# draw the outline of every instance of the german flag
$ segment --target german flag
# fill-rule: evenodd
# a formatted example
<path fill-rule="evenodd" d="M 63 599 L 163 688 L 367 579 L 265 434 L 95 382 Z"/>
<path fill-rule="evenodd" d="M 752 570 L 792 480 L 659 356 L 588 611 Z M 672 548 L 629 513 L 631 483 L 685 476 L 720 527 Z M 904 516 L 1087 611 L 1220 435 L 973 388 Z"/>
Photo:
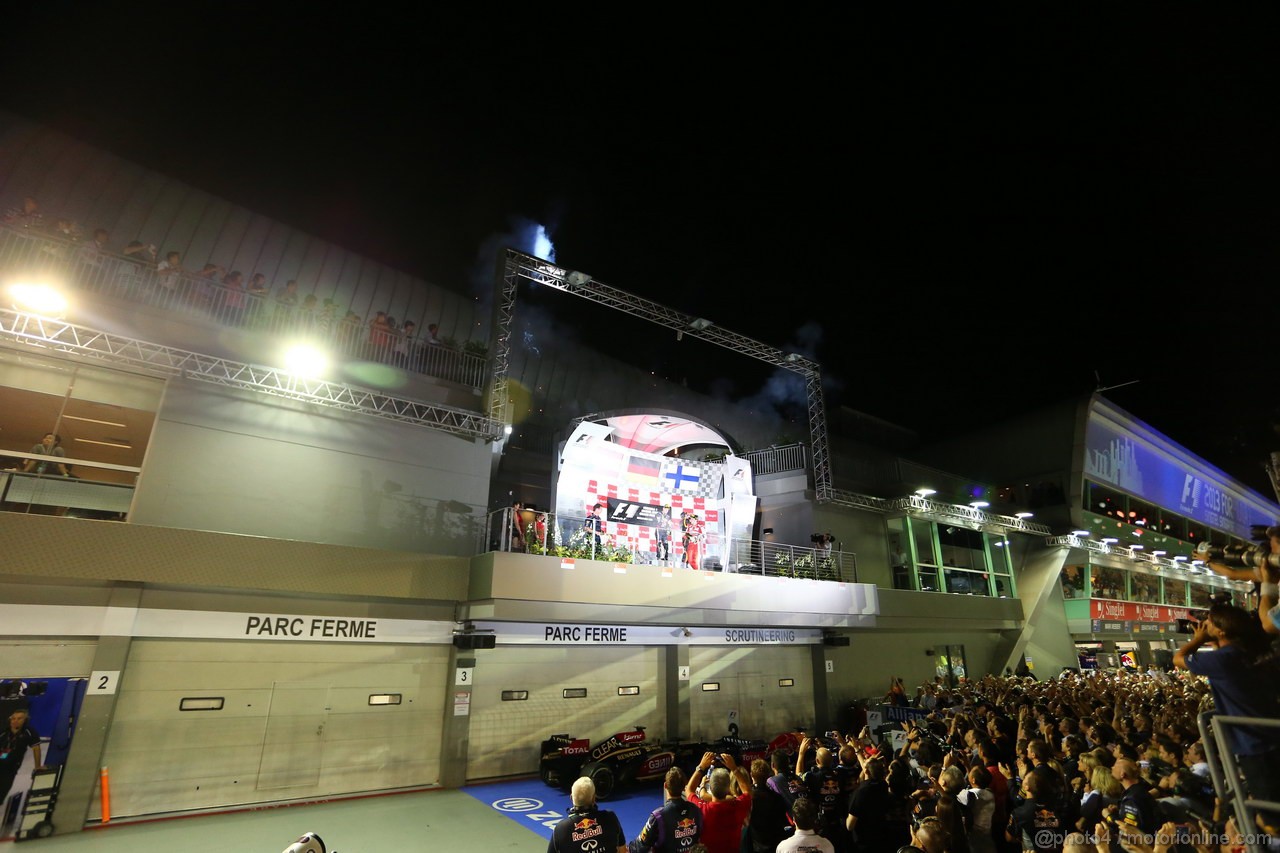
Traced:
<path fill-rule="evenodd" d="M 627 474 L 630 481 L 648 486 L 655 486 L 659 483 L 660 461 L 630 456 L 627 467 Z"/>

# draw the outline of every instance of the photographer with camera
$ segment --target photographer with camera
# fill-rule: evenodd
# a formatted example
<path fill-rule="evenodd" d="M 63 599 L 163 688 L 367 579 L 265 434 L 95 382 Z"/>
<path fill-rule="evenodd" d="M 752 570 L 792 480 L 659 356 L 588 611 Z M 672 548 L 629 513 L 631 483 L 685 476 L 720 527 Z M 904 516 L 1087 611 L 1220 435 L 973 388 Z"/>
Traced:
<path fill-rule="evenodd" d="M 816 533 L 811 535 L 811 540 L 814 544 L 818 558 L 830 558 L 832 551 L 834 536 L 828 532 L 826 533 Z"/>
<path fill-rule="evenodd" d="M 738 853 L 741 843 L 743 829 L 749 817 L 752 800 L 753 784 L 746 771 L 739 766 L 731 754 L 706 751 L 685 788 L 685 798 L 702 812 L 703 824 L 700 839 L 710 853 Z M 705 801 L 698 795 L 699 783 L 709 773 L 708 788 L 712 799 Z M 740 793 L 735 797 L 732 793 L 732 785 L 736 780 Z"/>
<path fill-rule="evenodd" d="M 1280 670 L 1270 649 L 1269 640 L 1258 621 L 1247 611 L 1229 604 L 1218 603 L 1209 608 L 1207 619 L 1197 624 L 1191 639 L 1174 654 L 1174 667 L 1207 677 L 1217 713 L 1221 715 L 1273 719 L 1280 718 Z M 1232 748 L 1237 757 L 1247 790 L 1251 798 L 1271 801 L 1280 800 L 1280 730 L 1269 728 L 1232 725 L 1228 728 Z"/>
<path fill-rule="evenodd" d="M 1262 527 L 1254 525 L 1254 537 L 1260 544 L 1249 546 L 1214 546 L 1204 542 L 1197 550 L 1197 555 L 1214 574 L 1236 580 L 1253 581 L 1258 595 L 1258 612 L 1262 629 L 1269 634 L 1280 634 L 1280 611 L 1277 607 L 1277 583 L 1280 579 L 1280 526 Z"/>

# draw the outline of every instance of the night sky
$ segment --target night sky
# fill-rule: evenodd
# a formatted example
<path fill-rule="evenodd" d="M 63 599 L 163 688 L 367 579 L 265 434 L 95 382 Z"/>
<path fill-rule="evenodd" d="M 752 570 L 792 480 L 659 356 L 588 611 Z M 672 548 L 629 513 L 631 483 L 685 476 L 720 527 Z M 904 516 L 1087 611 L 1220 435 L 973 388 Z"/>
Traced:
<path fill-rule="evenodd" d="M 1277 166 L 1280 136 L 1273 23 L 1236 12 L 1150 5 L 1124 18 L 1076 6 L 1026 12 L 910 7 L 891 13 L 844 11 L 782 21 L 725 12 L 709 22 L 648 7 L 602 7 L 559 21 L 543 10 L 465 12 L 300 3 L 52 3 L 8 9 L 0 40 L 0 106 L 460 293 L 492 280 L 494 246 L 535 224 L 547 229 L 561 265 L 776 346 L 814 355 L 829 380 L 828 405 L 843 405 L 931 435 L 952 433 L 1103 386 L 1109 399 L 1273 500 L 1262 465 L 1278 449 L 1276 282 L 1280 261 Z M 740 398 L 761 394 L 767 372 L 721 350 L 695 363 L 657 328 L 620 354 L 666 375 Z M 593 305 L 562 306 L 544 293 L 540 303 L 588 341 L 611 325 Z"/>

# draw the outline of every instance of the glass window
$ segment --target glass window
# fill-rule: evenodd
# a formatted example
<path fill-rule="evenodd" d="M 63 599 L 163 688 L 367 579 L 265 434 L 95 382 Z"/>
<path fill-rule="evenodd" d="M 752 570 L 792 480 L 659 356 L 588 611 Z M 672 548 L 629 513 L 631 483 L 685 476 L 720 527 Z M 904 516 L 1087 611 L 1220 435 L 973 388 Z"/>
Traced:
<path fill-rule="evenodd" d="M 1214 591 L 1213 588 L 1199 584 L 1191 584 L 1191 599 L 1193 607 L 1202 608 L 1206 609 L 1212 605 L 1211 598 Z"/>
<path fill-rule="evenodd" d="M 1011 547 L 1008 539 L 1003 537 L 993 537 L 989 541 L 991 546 L 990 553 L 991 571 L 998 575 L 1012 575 L 1011 556 Z"/>
<path fill-rule="evenodd" d="M 1013 585 L 1012 577 L 1000 575 L 993 575 L 996 596 L 1002 598 L 1013 598 L 1016 594 Z"/>
<path fill-rule="evenodd" d="M 1169 605 L 1180 606 L 1185 606 L 1187 603 L 1187 596 L 1188 582 L 1184 580 L 1169 578 L 1164 579 L 1164 603 Z"/>
<path fill-rule="evenodd" d="M 938 572 L 936 568 L 922 565 L 918 567 L 918 574 L 921 591 L 938 591 L 939 587 Z"/>
<path fill-rule="evenodd" d="M 974 572 L 948 568 L 944 570 L 946 585 L 946 591 L 951 593 L 989 596 L 988 575 L 984 572 Z"/>
<path fill-rule="evenodd" d="M 1151 530 L 1159 516 L 1159 511 L 1155 506 L 1139 499 L 1130 497 L 1127 503 L 1126 521 L 1130 524 L 1147 530 Z"/>
<path fill-rule="evenodd" d="M 953 646 L 945 646 L 938 652 L 936 662 L 936 674 L 939 678 L 944 680 L 948 687 L 953 687 L 967 680 L 967 673 L 965 665 L 965 653 L 963 644 Z"/>
<path fill-rule="evenodd" d="M 1127 594 L 1126 572 L 1121 570 L 1097 565 L 1091 565 L 1091 591 L 1094 598 L 1126 600 Z"/>
<path fill-rule="evenodd" d="M 937 567 L 938 563 L 934 537 L 934 524 L 914 519 L 908 519 L 908 525 L 915 551 L 917 574 L 921 591 L 936 591 L 940 589 Z"/>
<path fill-rule="evenodd" d="M 1134 571 L 1131 575 L 1131 601 L 1154 604 L 1160 603 L 1160 579 L 1156 576 Z"/>
<path fill-rule="evenodd" d="M 1075 599 L 1085 597 L 1085 576 L 1084 567 L 1079 565 L 1067 565 L 1061 570 L 1060 581 L 1064 599 Z"/>
<path fill-rule="evenodd" d="M 938 539 L 941 549 L 943 565 L 957 568 L 986 571 L 986 564 L 982 534 L 977 531 L 945 524 L 938 524 Z"/>
<path fill-rule="evenodd" d="M 915 548 L 915 554 L 918 564 L 933 566 L 938 565 L 933 539 L 933 525 L 922 521 L 911 519 L 909 524 Z"/>
<path fill-rule="evenodd" d="M 1108 487 L 1090 481 L 1087 485 L 1084 509 L 1095 514 L 1106 516 L 1120 520 L 1127 520 L 1127 497 L 1122 493 Z"/>
<path fill-rule="evenodd" d="M 907 531 L 907 518 L 891 518 L 886 522 L 889 535 L 889 558 L 893 588 L 898 589 L 915 589 L 910 569 L 911 561 Z"/>
<path fill-rule="evenodd" d="M 161 380 L 90 365 L 79 365 L 34 354 L 0 351 L 0 469 L 14 472 L 0 474 L 4 510 L 121 521 L 132 499 L 132 487 L 144 457 L 164 384 Z M 31 455 L 59 456 L 69 461 L 54 466 L 35 459 Z"/>

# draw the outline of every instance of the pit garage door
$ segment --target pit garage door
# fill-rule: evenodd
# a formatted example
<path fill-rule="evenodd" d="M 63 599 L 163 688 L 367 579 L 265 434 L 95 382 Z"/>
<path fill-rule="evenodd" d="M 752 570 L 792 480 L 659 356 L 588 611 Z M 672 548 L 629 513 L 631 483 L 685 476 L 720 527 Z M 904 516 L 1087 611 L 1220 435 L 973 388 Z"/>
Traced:
<path fill-rule="evenodd" d="M 571 646 L 557 647 L 503 645 L 479 655 L 472 689 L 467 781 L 537 773 L 541 742 L 554 733 L 588 738 L 593 744 L 617 732 L 643 725 L 649 738 L 662 739 L 666 737 L 666 715 L 660 667 L 662 648 L 637 646 Z M 586 693 L 575 698 L 565 698 L 565 690 Z"/>
<path fill-rule="evenodd" d="M 440 776 L 441 734 L 451 646 L 156 640 L 133 641 L 102 763 L 109 767 L 112 815 L 131 816 L 437 784 Z"/>
<path fill-rule="evenodd" d="M 815 720 L 811 649 L 807 644 L 741 647 L 693 646 L 690 650 L 691 731 L 694 739 L 711 741 L 728 733 L 728 724 L 736 719 L 741 737 L 768 740 L 780 733 L 802 727 L 811 730 Z"/>

